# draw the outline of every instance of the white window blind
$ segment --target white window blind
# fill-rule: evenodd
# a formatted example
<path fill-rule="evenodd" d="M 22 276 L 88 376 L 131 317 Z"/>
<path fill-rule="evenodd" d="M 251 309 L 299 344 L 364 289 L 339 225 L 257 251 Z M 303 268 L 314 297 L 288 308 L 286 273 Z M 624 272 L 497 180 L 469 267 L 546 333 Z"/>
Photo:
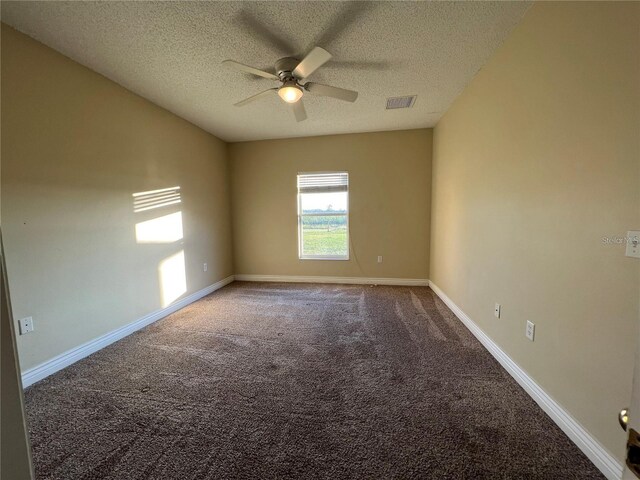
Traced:
<path fill-rule="evenodd" d="M 344 172 L 340 172 L 336 173 L 325 173 L 303 174 L 298 174 L 298 189 L 299 193 L 310 193 L 333 192 L 344 192 L 348 191 L 348 173 Z"/>

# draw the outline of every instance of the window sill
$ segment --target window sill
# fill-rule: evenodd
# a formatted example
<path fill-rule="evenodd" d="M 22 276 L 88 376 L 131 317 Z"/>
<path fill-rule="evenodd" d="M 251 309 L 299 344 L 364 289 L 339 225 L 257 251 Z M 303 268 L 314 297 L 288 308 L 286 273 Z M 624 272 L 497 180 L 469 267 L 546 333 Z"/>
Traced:
<path fill-rule="evenodd" d="M 338 256 L 299 256 L 299 260 L 327 260 L 344 261 L 348 261 L 350 257 Z"/>

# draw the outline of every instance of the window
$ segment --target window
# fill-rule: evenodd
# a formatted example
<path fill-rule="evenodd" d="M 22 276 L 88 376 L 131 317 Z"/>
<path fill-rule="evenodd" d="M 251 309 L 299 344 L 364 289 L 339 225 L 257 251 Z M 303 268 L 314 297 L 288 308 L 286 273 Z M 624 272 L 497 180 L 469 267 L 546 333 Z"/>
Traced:
<path fill-rule="evenodd" d="M 299 174 L 297 178 L 298 194 L 298 233 L 299 259 L 349 260 L 348 219 L 348 172 L 334 172 L 332 173 L 309 173 Z"/>

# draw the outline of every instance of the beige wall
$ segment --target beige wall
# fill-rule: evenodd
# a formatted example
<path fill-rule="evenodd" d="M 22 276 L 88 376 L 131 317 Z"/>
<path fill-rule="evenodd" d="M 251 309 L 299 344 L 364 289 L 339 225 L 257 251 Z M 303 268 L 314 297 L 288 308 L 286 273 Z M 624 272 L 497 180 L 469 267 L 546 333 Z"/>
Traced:
<path fill-rule="evenodd" d="M 232 208 L 235 270 L 237 274 L 288 275 L 391 278 L 428 278 L 431 164 L 431 130 L 416 130 L 235 143 L 229 146 L 232 184 Z M 297 172 L 349 171 L 350 247 L 350 261 L 299 260 L 297 241 Z M 377 255 L 383 255 L 383 263 L 377 263 Z"/>
<path fill-rule="evenodd" d="M 527 372 L 611 451 L 622 459 L 625 436 L 616 421 L 617 412 L 629 403 L 634 352 L 638 326 L 640 261 L 624 257 L 624 245 L 603 245 L 602 237 L 623 236 L 627 229 L 640 229 L 640 74 L 638 48 L 640 41 L 640 3 L 541 3 L 535 4 L 509 38 L 456 101 L 435 129 L 434 138 L 431 279 Z M 526 319 L 536 323 L 536 342 L 529 342 L 524 335 Z M 501 320 L 493 317 L 494 302 L 504 305 Z"/>
<path fill-rule="evenodd" d="M 33 315 L 36 331 L 17 338 L 22 369 L 24 370 L 163 307 L 162 286 L 181 292 L 180 276 L 186 277 L 186 296 L 232 274 L 232 265 L 226 144 L 207 133 L 9 27 L 2 25 L 2 215 L 7 263 L 15 319 Z M 184 237 L 167 243 L 137 243 L 135 224 L 181 211 Z M 133 193 L 180 185 L 183 203 L 138 213 L 133 213 Z M 184 262 L 162 263 L 164 259 L 184 251 Z M 202 263 L 208 262 L 208 272 L 203 272 Z"/>

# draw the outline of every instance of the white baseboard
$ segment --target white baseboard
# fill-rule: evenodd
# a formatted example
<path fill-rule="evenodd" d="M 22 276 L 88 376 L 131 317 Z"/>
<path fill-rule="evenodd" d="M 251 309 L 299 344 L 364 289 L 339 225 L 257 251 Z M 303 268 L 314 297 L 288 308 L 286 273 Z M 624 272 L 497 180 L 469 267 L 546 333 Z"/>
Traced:
<path fill-rule="evenodd" d="M 266 275 L 238 274 L 234 276 L 236 281 L 263 282 L 303 283 L 324 283 L 347 284 L 376 285 L 418 286 L 429 286 L 429 279 L 423 279 L 384 278 L 356 277 L 311 276 Z"/>
<path fill-rule="evenodd" d="M 623 464 L 610 454 L 607 449 L 576 420 L 570 415 L 568 411 L 557 402 L 548 394 L 488 336 L 439 288 L 431 281 L 430 287 L 471 332 L 519 384 L 594 464 L 608 480 L 618 480 L 622 478 L 623 470 Z"/>
<path fill-rule="evenodd" d="M 22 373 L 22 379 L 23 389 L 95 352 L 134 332 L 171 314 L 232 282 L 234 278 L 232 275 L 188 296 L 183 298 L 168 306 L 143 317 L 137 320 L 65 352 L 53 358 Z"/>

